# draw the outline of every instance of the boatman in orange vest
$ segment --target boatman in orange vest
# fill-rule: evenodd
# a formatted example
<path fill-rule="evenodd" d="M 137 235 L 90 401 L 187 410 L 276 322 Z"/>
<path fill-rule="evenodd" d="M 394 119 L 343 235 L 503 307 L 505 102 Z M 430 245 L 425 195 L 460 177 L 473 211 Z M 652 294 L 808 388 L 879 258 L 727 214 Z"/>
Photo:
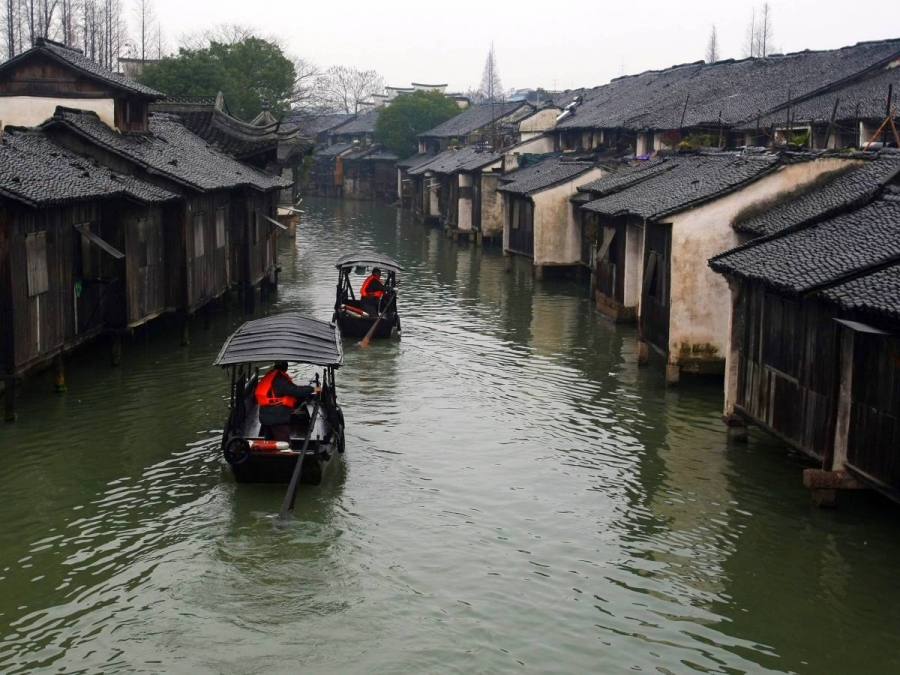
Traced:
<path fill-rule="evenodd" d="M 273 368 L 259 381 L 255 391 L 255 397 L 259 407 L 259 419 L 264 431 L 266 430 L 273 441 L 290 441 L 290 414 L 297 406 L 299 402 L 304 401 L 322 389 L 308 386 L 299 386 L 295 384 L 287 373 L 288 364 L 284 361 L 274 362 Z"/>
<path fill-rule="evenodd" d="M 381 272 L 380 268 L 374 267 L 370 276 L 366 278 L 361 287 L 360 292 L 361 299 L 370 298 L 380 299 L 387 294 L 390 295 L 390 289 L 381 283 Z"/>

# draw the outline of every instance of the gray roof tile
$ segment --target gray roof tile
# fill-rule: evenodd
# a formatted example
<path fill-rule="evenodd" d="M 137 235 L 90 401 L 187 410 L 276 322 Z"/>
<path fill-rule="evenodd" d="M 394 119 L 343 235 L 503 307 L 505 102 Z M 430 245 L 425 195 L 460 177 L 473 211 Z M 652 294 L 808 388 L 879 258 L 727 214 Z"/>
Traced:
<path fill-rule="evenodd" d="M 900 173 L 900 155 L 890 155 L 884 154 L 866 160 L 848 161 L 845 168 L 821 177 L 828 182 L 816 181 L 810 189 L 787 195 L 771 207 L 761 211 L 757 210 L 752 217 L 737 220 L 733 226 L 739 232 L 757 235 L 768 235 L 798 227 L 804 224 L 826 219 L 849 209 L 869 202 L 886 183 Z"/>
<path fill-rule="evenodd" d="M 485 103 L 473 105 L 447 121 L 419 135 L 420 138 L 452 138 L 471 134 L 491 124 L 492 120 L 499 120 L 510 115 L 528 104 L 522 101 L 503 103 Z"/>
<path fill-rule="evenodd" d="M 675 155 L 655 166 L 644 167 L 643 171 L 653 171 L 652 175 L 636 183 L 627 181 L 641 173 L 642 167 L 628 168 L 601 179 L 592 184 L 592 189 L 604 192 L 608 180 L 611 187 L 617 188 L 624 184 L 626 187 L 585 205 L 584 209 L 611 217 L 628 214 L 647 219 L 659 218 L 722 196 L 775 170 L 781 162 L 779 155 L 744 155 L 737 153 Z M 672 165 L 667 171 L 662 168 Z"/>
<path fill-rule="evenodd" d="M 554 158 L 538 164 L 534 171 L 524 177 L 501 186 L 498 191 L 514 194 L 525 195 L 533 194 L 558 184 L 575 178 L 593 169 L 595 165 L 589 162 L 570 162 L 564 161 L 560 158 Z"/>
<path fill-rule="evenodd" d="M 186 129 L 174 116 L 161 114 L 150 115 L 150 134 L 122 134 L 105 125 L 95 113 L 68 109 L 60 107 L 45 126 L 61 125 L 84 137 L 89 141 L 138 165 L 199 191 L 214 190 L 245 186 L 265 191 L 288 187 L 292 184 L 289 180 L 252 168 L 213 148 L 200 138 Z"/>
<path fill-rule="evenodd" d="M 178 195 L 130 176 L 118 173 L 92 159 L 70 151 L 55 143 L 39 130 L 29 130 L 6 127 L 0 147 L 0 194 L 33 206 L 47 206 L 95 199 L 130 198 L 147 203 L 159 203 L 179 199 Z"/>
<path fill-rule="evenodd" d="M 900 258 L 900 200 L 896 197 L 883 197 L 862 208 L 793 232 L 751 243 L 716 256 L 708 262 L 714 271 L 759 282 L 789 294 L 797 295 L 813 291 L 822 286 L 840 281 L 844 277 Z"/>
<path fill-rule="evenodd" d="M 844 310 L 887 317 L 895 320 L 900 319 L 900 263 L 852 280 L 822 291 L 820 295 L 837 304 Z"/>

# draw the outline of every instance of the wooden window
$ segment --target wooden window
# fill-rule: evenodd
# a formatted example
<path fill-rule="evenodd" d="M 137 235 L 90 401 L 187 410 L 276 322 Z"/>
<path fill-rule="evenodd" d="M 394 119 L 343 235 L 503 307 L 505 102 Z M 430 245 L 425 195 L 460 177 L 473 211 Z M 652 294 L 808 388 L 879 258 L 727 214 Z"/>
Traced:
<path fill-rule="evenodd" d="M 205 218 L 205 212 L 200 212 L 193 215 L 194 257 L 199 258 L 203 256 L 205 252 L 204 242 Z"/>
<path fill-rule="evenodd" d="M 648 285 L 648 293 L 649 297 L 654 299 L 659 306 L 666 306 L 668 297 L 666 285 L 666 268 L 664 256 L 655 251 L 650 251 L 648 258 L 648 265 L 645 275 L 645 281 Z"/>
<path fill-rule="evenodd" d="M 46 232 L 40 232 L 26 235 L 27 279 L 29 298 L 49 291 L 46 243 Z"/>
<path fill-rule="evenodd" d="M 804 340 L 803 323 L 799 303 L 768 293 L 764 297 L 762 328 L 762 358 L 765 365 L 789 376 L 795 378 L 799 376 Z"/>
<path fill-rule="evenodd" d="M 223 206 L 216 209 L 216 248 L 219 249 L 226 247 L 226 207 Z"/>

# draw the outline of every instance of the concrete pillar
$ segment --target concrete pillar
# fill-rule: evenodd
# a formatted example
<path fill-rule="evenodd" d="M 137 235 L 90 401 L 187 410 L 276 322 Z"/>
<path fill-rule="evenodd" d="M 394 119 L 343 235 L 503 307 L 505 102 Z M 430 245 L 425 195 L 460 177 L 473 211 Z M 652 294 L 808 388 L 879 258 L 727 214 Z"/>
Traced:
<path fill-rule="evenodd" d="M 742 291 L 742 283 L 736 280 L 729 280 L 731 303 L 728 321 L 727 340 L 725 354 L 724 403 L 723 418 L 731 418 L 735 412 L 734 407 L 737 402 L 740 360 L 740 350 L 742 337 L 740 328 L 743 322 L 741 307 Z"/>
<path fill-rule="evenodd" d="M 545 269 L 543 265 L 533 264 L 532 270 L 533 272 L 533 276 L 535 280 L 542 280 L 544 277 Z"/>
<path fill-rule="evenodd" d="M 65 365 L 62 352 L 55 357 L 54 362 L 55 381 L 54 390 L 57 393 L 65 393 L 67 390 L 65 379 Z"/>
<path fill-rule="evenodd" d="M 4 395 L 4 421 L 8 423 L 16 422 L 17 416 L 15 408 L 15 392 L 16 380 L 12 377 L 7 377 L 4 382 L 5 386 Z"/>
<path fill-rule="evenodd" d="M 673 386 L 678 384 L 680 379 L 680 368 L 677 364 L 673 364 L 667 363 L 666 368 L 666 382 L 667 386 Z"/>
<path fill-rule="evenodd" d="M 479 247 L 483 246 L 483 232 L 479 230 L 475 232 L 475 244 L 478 248 Z"/>
<path fill-rule="evenodd" d="M 637 344 L 637 360 L 638 366 L 643 367 L 647 366 L 649 362 L 649 344 L 645 341 L 638 339 Z"/>
<path fill-rule="evenodd" d="M 120 365 L 122 356 L 122 343 L 120 334 L 117 333 L 113 335 L 110 347 L 110 365 L 113 367 L 117 367 Z"/>

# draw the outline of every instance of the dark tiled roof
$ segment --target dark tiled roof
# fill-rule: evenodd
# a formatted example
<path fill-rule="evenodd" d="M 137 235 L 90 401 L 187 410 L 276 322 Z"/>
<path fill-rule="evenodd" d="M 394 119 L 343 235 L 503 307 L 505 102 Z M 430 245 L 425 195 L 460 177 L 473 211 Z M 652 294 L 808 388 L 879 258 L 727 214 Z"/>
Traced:
<path fill-rule="evenodd" d="M 398 168 L 412 169 L 430 161 L 435 157 L 435 153 L 419 153 L 396 163 Z"/>
<path fill-rule="evenodd" d="M 659 172 L 643 181 L 585 205 L 584 209 L 610 216 L 629 214 L 648 219 L 658 218 L 717 198 L 761 177 L 777 168 L 780 163 L 780 157 L 776 155 L 741 155 L 737 153 L 717 153 L 715 154 L 679 155 L 668 160 L 673 166 L 667 171 Z M 617 181 L 623 179 L 618 173 L 611 177 Z"/>
<path fill-rule="evenodd" d="M 65 149 L 52 141 L 41 131 L 6 127 L 0 147 L 0 195 L 35 206 L 46 206 L 95 199 L 126 197 L 149 203 L 157 203 L 178 199 L 178 195 L 127 175 L 119 174 L 91 159 Z"/>
<path fill-rule="evenodd" d="M 781 127 L 787 124 L 788 109 L 794 126 L 805 123 L 814 123 L 827 124 L 834 113 L 836 122 L 843 122 L 842 127 L 855 130 L 857 119 L 882 121 L 885 117 L 888 88 L 893 84 L 895 103 L 900 95 L 900 68 L 896 67 L 890 68 L 884 67 L 866 77 L 841 87 L 833 88 L 827 92 L 792 101 L 789 108 L 785 105 L 781 111 L 771 113 L 760 118 L 759 127 L 767 129 L 774 125 Z M 745 130 L 755 130 L 757 123 L 755 118 L 739 126 Z M 836 113 L 833 107 L 838 100 L 838 107 Z"/>
<path fill-rule="evenodd" d="M 196 190 L 204 191 L 246 186 L 265 191 L 284 188 L 292 185 L 291 181 L 247 166 L 211 147 L 199 137 L 189 131 L 174 116 L 161 114 L 150 115 L 150 134 L 121 134 L 106 126 L 95 113 L 58 108 L 55 114 L 45 125 L 62 125 L 97 145 L 153 172 Z"/>
<path fill-rule="evenodd" d="M 849 275 L 900 258 L 900 200 L 895 197 L 883 197 L 862 208 L 827 221 L 779 236 L 748 244 L 712 258 L 709 263 L 714 271 L 760 282 L 786 293 L 797 295 L 813 291 L 822 286 L 836 282 Z"/>
<path fill-rule="evenodd" d="M 558 158 L 548 160 L 537 165 L 542 170 L 535 170 L 525 177 L 502 186 L 497 190 L 513 194 L 527 195 L 536 193 L 566 181 L 572 180 L 596 167 L 593 163 L 583 162 L 566 162 Z"/>
<path fill-rule="evenodd" d="M 81 50 L 74 49 L 39 37 L 35 47 L 11 59 L 0 66 L 0 70 L 4 70 L 8 67 L 42 53 L 57 61 L 62 61 L 77 70 L 94 79 L 103 81 L 110 86 L 135 94 L 156 99 L 165 97 L 162 93 L 138 83 L 121 74 L 113 72 L 96 63 L 84 55 Z"/>
<path fill-rule="evenodd" d="M 372 150 L 366 157 L 367 160 L 374 161 L 389 161 L 395 163 L 399 159 L 397 155 L 380 146 L 375 146 Z"/>
<path fill-rule="evenodd" d="M 302 111 L 292 111 L 288 118 L 284 123 L 284 126 L 294 129 L 302 136 L 314 137 L 321 133 L 328 131 L 349 121 L 349 116 L 345 114 L 326 114 L 318 115 L 312 114 Z"/>
<path fill-rule="evenodd" d="M 335 157 L 354 148 L 356 144 L 352 143 L 341 143 L 321 148 L 315 152 L 315 156 L 320 157 Z"/>
<path fill-rule="evenodd" d="M 900 263 L 873 273 L 852 280 L 822 291 L 821 295 L 837 304 L 844 310 L 884 316 L 894 319 L 900 319 Z"/>
<path fill-rule="evenodd" d="M 670 157 L 657 157 L 624 167 L 612 174 L 591 182 L 577 189 L 581 192 L 591 192 L 596 198 L 611 194 L 633 186 L 645 180 L 675 168 L 678 164 Z"/>
<path fill-rule="evenodd" d="M 302 144 L 301 151 L 310 148 L 310 142 L 300 138 L 295 129 L 281 128 L 277 123 L 265 126 L 257 126 L 238 119 L 229 114 L 225 108 L 223 96 L 219 94 L 217 98 L 197 97 L 193 100 L 183 97 L 179 100 L 168 99 L 164 102 L 151 105 L 151 111 L 177 115 L 183 124 L 193 133 L 200 137 L 216 149 L 239 158 L 247 158 L 267 152 L 276 152 L 281 144 Z"/>
<path fill-rule="evenodd" d="M 545 163 L 557 159 L 561 156 L 558 152 L 528 163 L 520 168 L 516 169 L 505 174 L 501 178 L 501 183 L 509 183 L 520 180 L 525 180 L 547 171 L 549 166 Z"/>
<path fill-rule="evenodd" d="M 381 109 L 377 109 L 369 112 L 358 115 L 349 121 L 337 127 L 332 127 L 331 132 L 338 135 L 349 134 L 372 134 L 375 130 L 375 124 Z"/>
<path fill-rule="evenodd" d="M 527 105 L 524 101 L 504 103 L 483 103 L 470 106 L 459 114 L 434 128 L 418 135 L 421 138 L 452 138 L 471 134 L 491 124 L 493 120 L 501 120 Z"/>
<path fill-rule="evenodd" d="M 868 160 L 847 161 L 847 166 L 823 177 L 828 182 L 815 181 L 813 188 L 791 195 L 787 195 L 769 208 L 746 219 L 738 219 L 733 226 L 737 231 L 757 235 L 768 235 L 795 228 L 804 224 L 827 219 L 842 212 L 869 202 L 885 184 L 900 172 L 900 155 L 889 155 L 885 154 Z"/>
<path fill-rule="evenodd" d="M 459 162 L 456 170 L 463 172 L 474 171 L 499 161 L 503 158 L 504 151 L 484 151 L 477 153 L 469 159 Z"/>
<path fill-rule="evenodd" d="M 604 128 L 625 128 L 638 130 L 717 127 L 720 113 L 723 124 L 730 126 L 752 119 L 781 105 L 790 99 L 798 99 L 895 58 L 900 52 L 900 39 L 860 44 L 835 50 L 814 52 L 808 51 L 785 55 L 706 64 L 699 62 L 617 79 L 608 84 L 585 92 L 583 104 L 558 124 L 558 129 Z"/>

